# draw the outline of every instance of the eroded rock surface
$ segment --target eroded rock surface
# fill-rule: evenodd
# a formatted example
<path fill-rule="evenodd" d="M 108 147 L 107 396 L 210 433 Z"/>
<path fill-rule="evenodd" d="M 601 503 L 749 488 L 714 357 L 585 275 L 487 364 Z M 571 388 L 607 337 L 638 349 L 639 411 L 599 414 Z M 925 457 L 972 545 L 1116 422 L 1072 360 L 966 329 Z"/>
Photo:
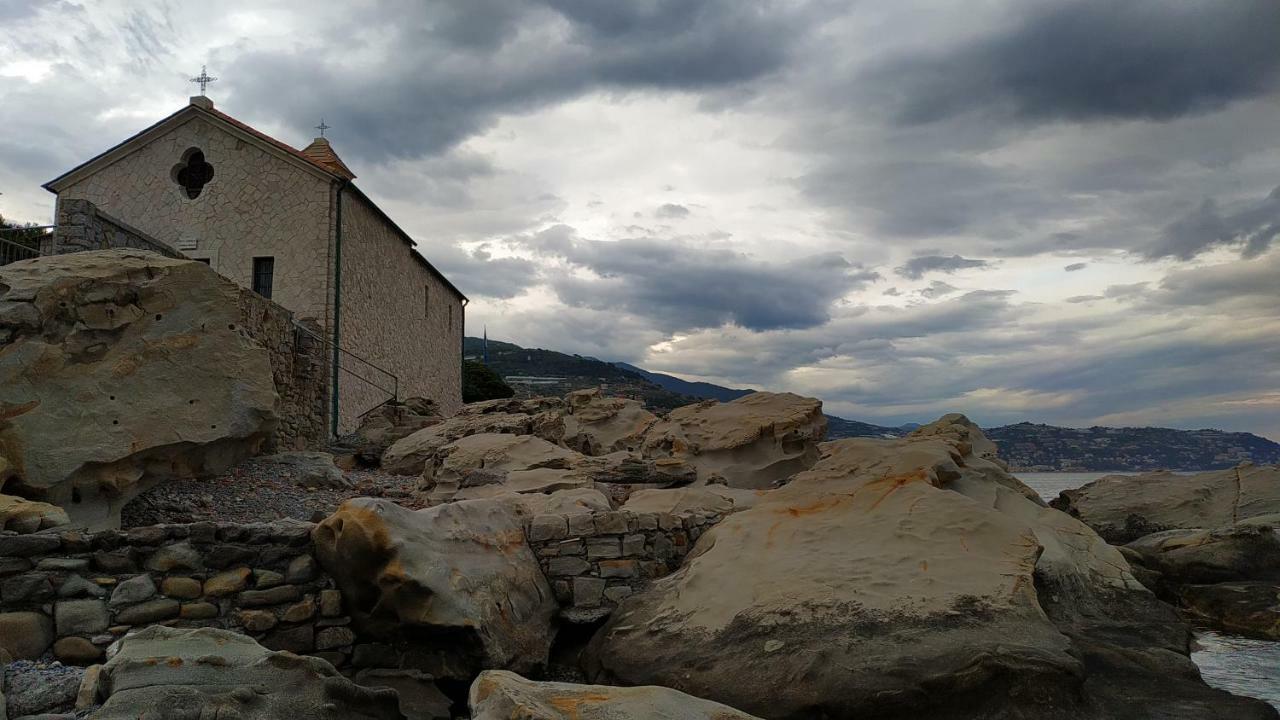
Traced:
<path fill-rule="evenodd" d="M 666 457 L 686 463 L 695 469 L 698 480 L 704 482 L 718 477 L 733 488 L 765 488 L 813 465 L 818 459 L 817 444 L 825 437 L 826 422 L 820 401 L 788 393 L 779 394 L 759 392 L 725 403 L 710 401 L 674 409 L 667 418 L 654 424 L 646 433 L 643 451 L 647 457 Z"/>
<path fill-rule="evenodd" d="M 536 558 L 528 546 L 518 513 L 509 503 L 498 500 L 469 500 L 413 511 L 387 501 L 362 498 L 348 501 L 312 531 L 317 555 L 323 567 L 334 577 L 357 626 L 371 638 L 385 642 L 412 642 L 421 660 L 418 666 L 436 677 L 469 679 L 482 668 L 497 668 L 529 673 L 545 665 L 553 634 L 551 620 L 558 607 Z"/>
<path fill-rule="evenodd" d="M 159 480 L 216 473 L 259 451 L 277 423 L 274 407 L 276 399 L 268 351 L 238 328 L 240 289 L 203 264 L 132 250 L 109 250 L 39 258 L 0 267 L 0 451 L 13 467 L 4 491 L 64 507 L 74 524 L 97 528 L 117 526 L 119 510 L 129 499 Z"/>
<path fill-rule="evenodd" d="M 211 628 L 185 629 L 152 626 L 121 640 L 118 651 L 100 672 L 98 692 L 104 703 L 92 716 L 101 720 L 235 718 L 246 720 L 273 720 L 295 718 L 403 720 L 394 690 L 365 688 L 352 683 L 319 658 L 269 651 L 245 635 Z"/>
<path fill-rule="evenodd" d="M 623 602 L 591 642 L 586 655 L 588 677 L 596 681 L 665 685 L 770 718 L 1006 718 L 1010 719 L 1275 717 L 1267 705 L 1205 687 L 1187 655 L 1190 629 L 1136 581 L 1122 555 L 1080 522 L 1049 509 L 990 457 L 985 437 L 962 416 L 949 416 L 901 440 L 853 439 L 822 445 L 822 460 L 782 487 L 760 495 L 754 507 L 729 516 L 700 538 L 681 569 Z"/>
<path fill-rule="evenodd" d="M 1280 466 L 1259 466 L 1244 464 L 1236 468 L 1187 476 L 1164 472 L 1149 473 L 1135 476 L 1115 475 L 1104 477 L 1080 488 L 1064 491 L 1051 505 L 1083 520 L 1111 543 L 1126 543 L 1155 532 L 1178 529 L 1212 529 L 1267 516 L 1280 524 Z"/>
<path fill-rule="evenodd" d="M 530 414 L 495 411 L 491 412 L 465 412 L 470 406 L 464 406 L 464 412 L 442 422 L 415 432 L 393 443 L 381 456 L 382 468 L 387 472 L 406 475 L 421 475 L 428 463 L 432 463 L 441 448 L 462 438 L 481 433 L 496 433 L 518 435 L 532 435 L 554 443 L 563 438 L 564 426 L 562 415 L 553 410 Z M 509 403 L 513 401 L 505 400 L 496 402 Z"/>
<path fill-rule="evenodd" d="M 469 700 L 473 720 L 760 720 L 755 717 L 718 703 L 700 699 L 669 688 L 652 686 L 622 687 L 531 681 L 510 672 L 486 671 L 479 676 L 471 686 Z"/>
<path fill-rule="evenodd" d="M 597 388 L 570 393 L 566 399 L 568 414 L 564 417 L 565 428 L 564 441 L 567 446 L 587 455 L 602 455 L 619 451 L 637 451 L 643 443 L 644 434 L 658 419 L 655 415 L 644 409 L 644 404 L 638 400 L 603 396 Z"/>

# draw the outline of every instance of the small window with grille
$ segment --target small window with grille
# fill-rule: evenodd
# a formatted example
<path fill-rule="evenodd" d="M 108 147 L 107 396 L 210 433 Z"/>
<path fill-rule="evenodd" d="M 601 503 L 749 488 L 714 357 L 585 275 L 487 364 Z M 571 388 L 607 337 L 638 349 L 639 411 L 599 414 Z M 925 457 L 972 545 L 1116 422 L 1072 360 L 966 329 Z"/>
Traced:
<path fill-rule="evenodd" d="M 258 257 L 253 259 L 252 288 L 257 293 L 267 298 L 271 298 L 273 289 L 274 257 Z"/>

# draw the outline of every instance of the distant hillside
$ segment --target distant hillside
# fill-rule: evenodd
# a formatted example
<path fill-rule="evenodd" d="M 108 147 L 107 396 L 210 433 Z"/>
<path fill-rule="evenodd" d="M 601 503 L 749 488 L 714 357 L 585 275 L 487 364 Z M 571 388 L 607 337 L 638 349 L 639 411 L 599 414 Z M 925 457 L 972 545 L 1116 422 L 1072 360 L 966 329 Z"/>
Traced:
<path fill-rule="evenodd" d="M 489 367 L 502 377 L 516 392 L 517 397 L 532 397 L 542 395 L 563 395 L 574 390 L 601 387 L 610 395 L 639 399 L 655 411 L 667 411 L 699 400 L 664 388 L 636 372 L 593 358 L 542 349 L 523 348 L 514 344 L 488 340 Z M 467 336 L 464 340 L 464 355 L 478 360 L 482 356 L 483 340 Z"/>
<path fill-rule="evenodd" d="M 1084 471 L 1117 470 L 1130 472 L 1160 469 L 1197 470 L 1231 467 L 1246 459 L 1259 464 L 1280 463 L 1280 443 L 1247 433 L 1234 433 L 1215 430 L 1182 430 L 1163 428 L 1068 428 L 1026 422 L 983 430 L 999 447 L 1000 455 L 1017 471 Z M 593 358 L 540 349 L 527 349 L 513 344 L 489 340 L 489 366 L 510 383 L 520 397 L 563 394 L 578 389 L 603 386 L 610 394 L 643 400 L 654 412 L 662 412 L 703 399 L 732 400 L 754 391 L 685 380 L 669 375 L 651 372 L 626 363 L 609 363 Z M 904 435 L 919 426 L 915 423 L 887 427 L 828 415 L 828 440 L 856 437 L 894 437 Z M 467 357 L 481 354 L 481 339 L 467 337 L 464 346 Z"/>
<path fill-rule="evenodd" d="M 999 454 L 1013 469 L 1027 471 L 1088 471 L 1111 470 L 1140 471 L 1161 469 L 1180 470 L 1204 470 L 1233 467 L 1245 459 L 1260 464 L 1280 463 L 1280 444 L 1252 434 L 1214 430 L 1182 430 L 1163 428 L 1068 428 L 1024 422 L 985 430 L 986 434 L 999 445 Z"/>
<path fill-rule="evenodd" d="M 637 373 L 654 383 L 670 391 L 696 398 L 715 399 L 725 403 L 755 392 L 751 389 L 733 389 L 705 382 L 693 382 L 684 380 L 677 377 L 661 373 L 651 372 L 630 364 L 621 362 L 614 362 L 615 366 Z"/>

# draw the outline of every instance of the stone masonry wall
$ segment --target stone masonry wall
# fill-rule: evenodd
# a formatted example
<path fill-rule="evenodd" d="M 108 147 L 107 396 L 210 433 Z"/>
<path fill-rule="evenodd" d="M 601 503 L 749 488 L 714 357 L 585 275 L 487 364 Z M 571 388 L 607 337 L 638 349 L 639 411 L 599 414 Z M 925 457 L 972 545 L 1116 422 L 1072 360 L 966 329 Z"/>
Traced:
<path fill-rule="evenodd" d="M 269 350 L 274 383 L 278 398 L 276 408 L 280 423 L 275 435 L 276 450 L 322 448 L 329 438 L 328 411 L 329 357 L 318 326 L 295 322 L 290 311 L 250 290 L 241 289 L 239 296 L 242 329 Z"/>
<path fill-rule="evenodd" d="M 400 398 L 418 396 L 433 399 L 445 415 L 454 413 L 461 405 L 461 349 L 463 326 L 462 301 L 421 263 L 413 258 L 403 239 L 356 193 L 348 191 L 343 194 L 343 219 L 340 346 L 398 376 Z M 349 432 L 357 425 L 356 416 L 388 398 L 386 393 L 344 371 L 339 377 L 340 432 Z M 344 357 L 342 366 L 383 384 L 386 378 L 357 362 Z"/>
<path fill-rule="evenodd" d="M 65 254 L 84 251 L 120 248 L 132 248 L 146 250 L 170 257 L 181 258 L 186 257 L 170 246 L 119 220 L 98 209 L 94 204 L 86 200 L 69 198 L 58 202 L 57 227 L 41 249 L 43 255 Z"/>
<path fill-rule="evenodd" d="M 300 317 L 328 326 L 332 180 L 303 168 L 236 135 L 200 114 L 172 127 L 130 153 L 59 190 L 59 205 L 74 199 L 88 200 L 110 215 L 175 248 L 195 246 L 183 252 L 189 257 L 205 260 L 217 271 L 243 287 L 252 287 L 253 257 L 275 257 L 273 299 Z M 197 197 L 190 199 L 174 178 L 174 170 L 190 147 L 200 149 L 215 172 L 212 179 Z"/>
<path fill-rule="evenodd" d="M 249 634 L 267 647 L 323 657 L 338 668 L 414 667 L 413 647 L 360 641 L 335 584 L 315 560 L 310 535 L 313 523 L 284 520 L 259 524 L 203 523 L 163 525 L 94 533 L 46 531 L 30 535 L 0 534 L 0 645 L 24 647 L 26 657 L 38 657 L 49 648 L 65 663 L 86 664 L 101 661 L 108 646 L 131 629 L 153 624 L 221 628 Z M 616 511 L 533 516 L 525 533 L 560 602 L 563 620 L 588 623 L 606 617 L 624 597 L 677 568 L 698 537 L 722 517 L 704 510 L 672 515 Z"/>
<path fill-rule="evenodd" d="M 700 535 L 721 519 L 722 515 L 704 511 L 693 511 L 677 515 L 612 511 L 588 513 L 539 515 L 533 517 L 527 529 L 527 537 L 562 607 L 561 616 L 572 622 L 590 622 L 607 616 L 621 600 L 651 581 L 675 571 Z"/>
<path fill-rule="evenodd" d="M 320 570 L 312 554 L 309 523 L 283 521 L 269 524 L 242 525 L 209 523 L 156 526 L 91 534 L 71 532 L 0 536 L 0 635 L 21 633 L 34 650 L 52 644 L 55 655 L 64 662 L 86 664 L 100 660 L 106 647 L 132 628 L 155 624 L 217 627 L 248 633 L 267 647 L 320 655 L 341 666 L 355 641 L 338 592 Z"/>

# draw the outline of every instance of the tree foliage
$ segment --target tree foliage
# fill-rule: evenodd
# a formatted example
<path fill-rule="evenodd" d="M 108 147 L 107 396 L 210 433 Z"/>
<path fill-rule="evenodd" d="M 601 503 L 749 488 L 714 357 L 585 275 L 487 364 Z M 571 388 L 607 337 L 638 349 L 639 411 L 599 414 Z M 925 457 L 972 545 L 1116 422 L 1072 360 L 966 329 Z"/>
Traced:
<path fill-rule="evenodd" d="M 515 394 L 513 389 L 505 383 L 499 375 L 482 363 L 464 360 L 462 371 L 462 395 L 464 404 L 494 399 L 509 398 Z"/>

